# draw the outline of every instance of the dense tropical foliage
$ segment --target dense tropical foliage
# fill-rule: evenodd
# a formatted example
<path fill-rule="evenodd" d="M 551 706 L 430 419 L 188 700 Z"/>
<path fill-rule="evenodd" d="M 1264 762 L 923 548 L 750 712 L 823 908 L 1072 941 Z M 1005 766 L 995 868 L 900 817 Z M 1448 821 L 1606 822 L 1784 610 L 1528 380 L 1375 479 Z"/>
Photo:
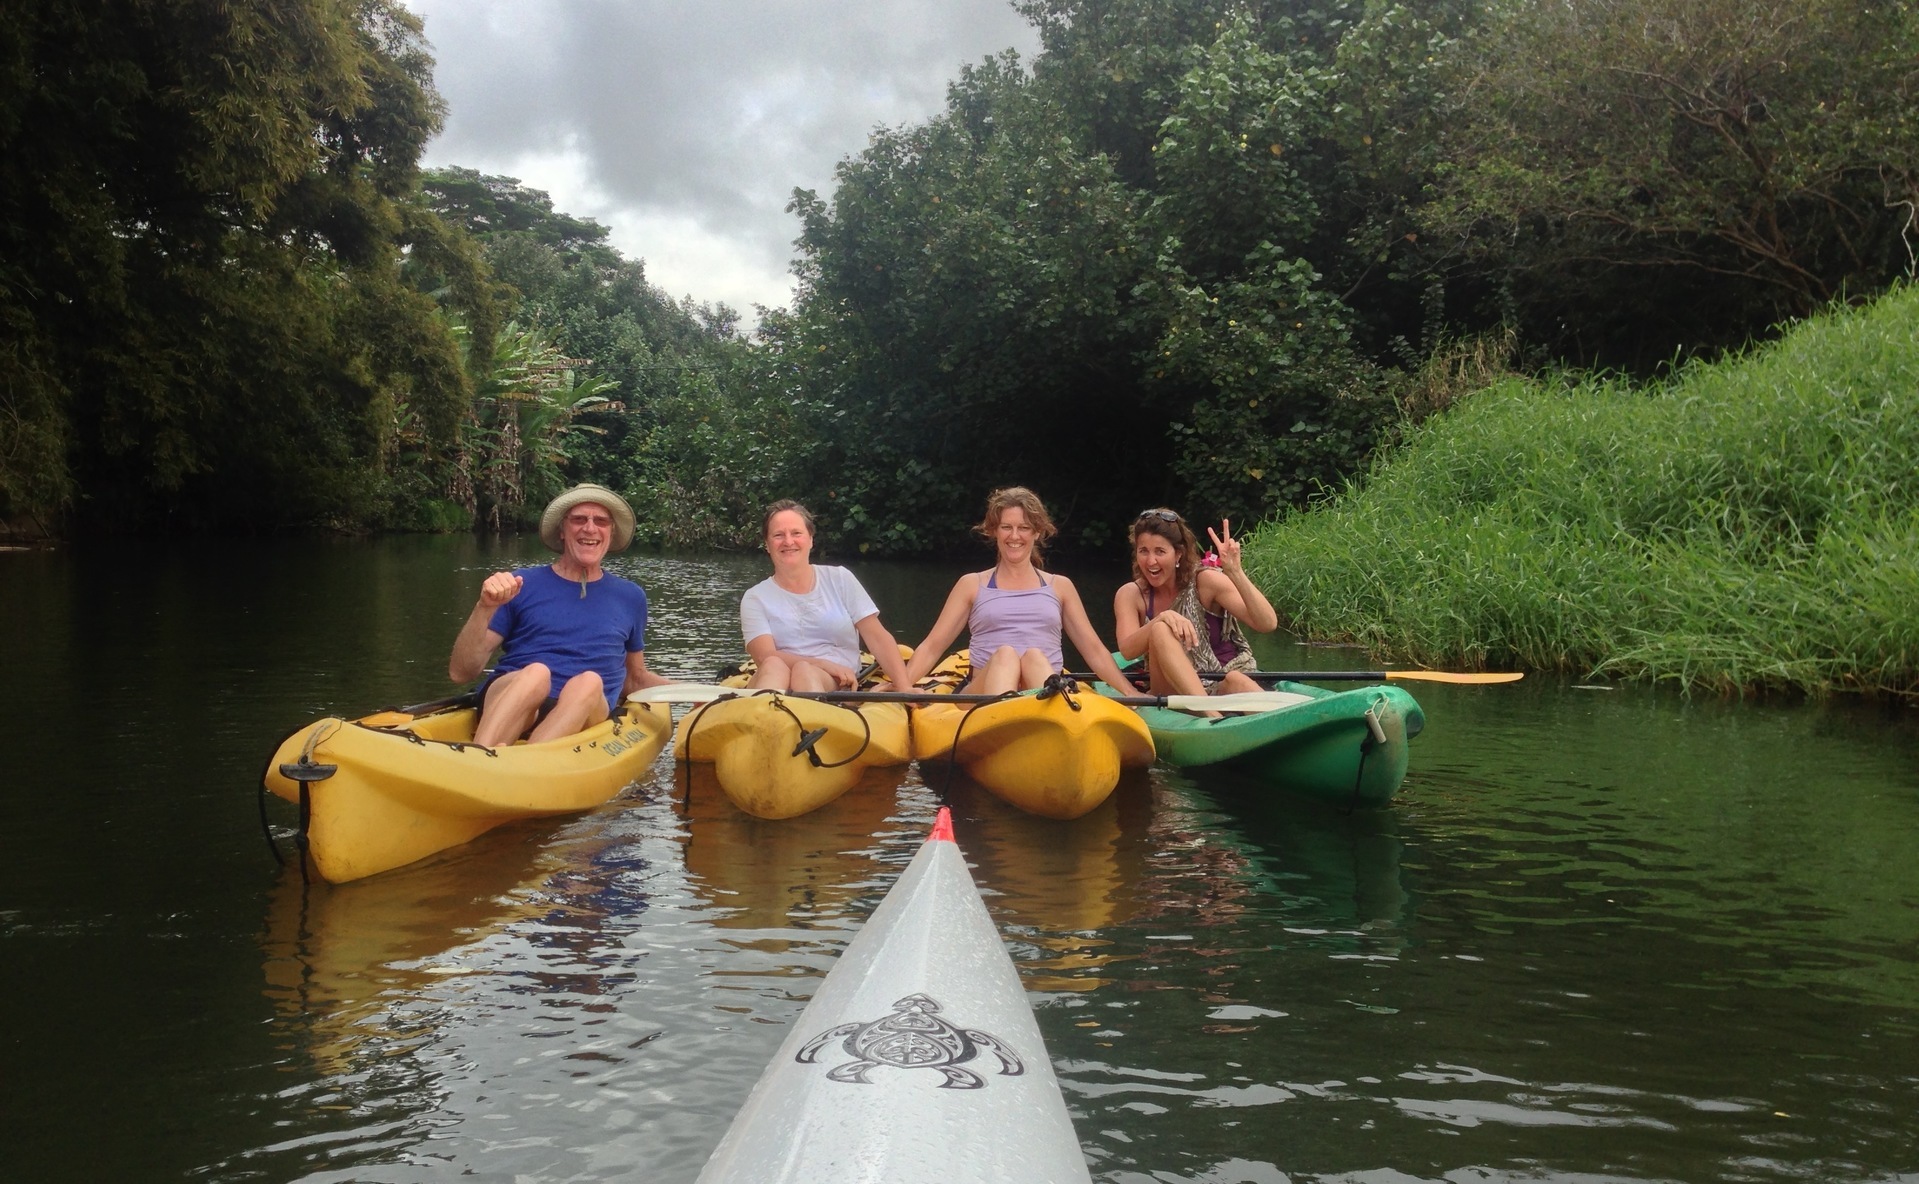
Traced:
<path fill-rule="evenodd" d="M 401 280 L 401 252 L 433 259 L 477 339 L 489 339 L 497 314 L 476 256 L 412 200 L 417 155 L 441 119 L 415 17 L 389 0 L 216 4 L 187 0 L 107 7 L 32 0 L 12 6 L 0 29 L 0 516 L 54 516 L 69 508 L 82 521 L 115 525 L 371 521 L 383 515 L 381 472 L 404 405 L 433 446 L 450 440 L 471 393 L 459 350 L 436 301 Z"/>
<path fill-rule="evenodd" d="M 1030 482 L 1068 511 L 1068 538 L 1097 543 L 1143 503 L 1174 500 L 1199 517 L 1261 518 L 1336 485 L 1435 401 L 1434 377 L 1464 357 L 1651 369 L 1763 337 L 1836 297 L 1865 298 L 1911 269 L 1919 185 L 1919 25 L 1911 5 L 1831 6 L 1788 0 L 1757 7 L 1720 0 L 1606 0 L 1550 7 L 1514 0 L 1422 4 L 1177 0 L 1024 0 L 1044 47 L 1030 72 L 1004 57 L 964 71 L 939 117 L 882 133 L 840 169 L 831 199 L 800 192 L 800 299 L 767 335 L 814 445 L 794 473 L 795 488 L 829 491 L 836 526 L 880 546 L 911 548 L 956 539 L 985 486 L 1008 479 Z"/>
<path fill-rule="evenodd" d="M 605 243 L 606 228 L 555 213 L 544 195 L 457 169 L 423 188 L 417 160 L 442 118 L 418 19 L 393 0 L 187 0 L 96 6 L 25 0 L 0 27 L 0 522 L 41 529 L 266 528 L 287 524 L 442 529 L 480 522 L 511 524 L 586 467 L 640 483 L 628 413 L 677 386 L 690 357 L 733 335 L 728 311 L 675 305 Z"/>
<path fill-rule="evenodd" d="M 1807 316 L 1836 298 L 1867 296 L 1913 266 L 1919 182 L 1919 14 L 1910 3 L 1821 4 L 1795 0 L 1590 0 L 1569 6 L 1503 2 L 1489 8 L 1485 25 L 1450 54 L 1458 99 L 1437 170 L 1441 194 L 1421 216 L 1433 233 L 1461 244 L 1466 263 L 1503 283 L 1512 320 L 1574 359 L 1642 368 L 1681 349 L 1737 345 L 1773 324 Z"/>
<path fill-rule="evenodd" d="M 1912 270 L 1919 183 L 1919 21 L 1911 0 L 1859 5 L 1721 0 L 1430 0 L 1019 0 L 1042 45 L 1030 64 L 1004 54 L 961 71 L 936 117 L 876 132 L 824 194 L 796 191 L 798 296 L 744 333 L 733 310 L 670 299 L 592 223 L 511 179 L 417 165 L 441 114 L 417 20 L 392 0 L 174 0 L 96 10 L 65 0 L 23 0 L 0 29 L 0 521 L 97 527 L 307 524 L 422 529 L 515 525 L 564 482 L 597 478 L 631 493 L 648 539 L 676 545 L 745 542 L 766 499 L 803 496 L 841 539 L 885 552 L 954 544 L 992 483 L 1030 483 L 1060 511 L 1068 545 L 1106 546 L 1140 505 L 1172 501 L 1196 517 L 1266 518 L 1338 486 L 1426 416 L 1506 367 L 1601 366 L 1642 374 L 1763 338 L 1834 300 L 1866 300 Z"/>
<path fill-rule="evenodd" d="M 607 240 L 608 227 L 553 210 L 550 196 L 516 181 L 457 167 L 427 171 L 421 182 L 421 202 L 474 244 L 516 319 L 511 341 L 474 369 L 478 389 L 451 473 L 437 475 L 459 518 L 505 529 L 529 518 L 561 487 L 588 478 L 634 493 L 643 537 L 682 544 L 734 541 L 731 529 L 717 529 L 713 515 L 676 513 L 688 505 L 712 506 L 674 496 L 676 480 L 705 481 L 715 446 L 695 444 L 694 436 L 748 437 L 715 393 L 722 384 L 733 389 L 746 342 L 737 335 L 732 309 L 674 301 L 647 280 L 642 263 L 625 259 Z M 441 280 L 430 268 L 418 267 L 413 282 L 431 288 Z M 743 519 L 756 521 L 756 512 L 742 501 Z M 758 486 L 737 490 L 741 498 L 758 496 Z M 506 463 L 516 444 L 531 450 Z"/>

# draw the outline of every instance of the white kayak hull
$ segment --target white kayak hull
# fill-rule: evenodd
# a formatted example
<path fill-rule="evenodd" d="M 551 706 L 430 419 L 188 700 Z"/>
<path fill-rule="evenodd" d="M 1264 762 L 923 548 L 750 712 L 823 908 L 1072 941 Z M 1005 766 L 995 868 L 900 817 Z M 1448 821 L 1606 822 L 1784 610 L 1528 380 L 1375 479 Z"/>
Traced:
<path fill-rule="evenodd" d="M 952 837 L 944 808 L 933 833 L 842 955 L 759 1080 L 698 1179 L 705 1184 L 766 1184 L 803 1181 L 971 1184 L 1079 1184 L 1091 1178 L 1026 994 Z"/>

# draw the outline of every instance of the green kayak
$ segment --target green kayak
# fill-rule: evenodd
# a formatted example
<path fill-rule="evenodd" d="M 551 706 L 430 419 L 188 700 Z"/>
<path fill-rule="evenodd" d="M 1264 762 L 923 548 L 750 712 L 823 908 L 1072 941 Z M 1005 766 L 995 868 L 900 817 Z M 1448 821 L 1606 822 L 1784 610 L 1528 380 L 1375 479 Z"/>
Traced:
<path fill-rule="evenodd" d="M 1161 708 L 1141 708 L 1159 758 L 1181 767 L 1225 764 L 1288 790 L 1348 808 L 1378 808 L 1389 804 L 1408 768 L 1408 741 L 1424 728 L 1423 711 L 1411 695 L 1396 686 L 1378 685 L 1337 692 L 1301 683 L 1281 681 L 1270 689 L 1298 696 L 1298 701 L 1266 712 L 1207 718 Z"/>

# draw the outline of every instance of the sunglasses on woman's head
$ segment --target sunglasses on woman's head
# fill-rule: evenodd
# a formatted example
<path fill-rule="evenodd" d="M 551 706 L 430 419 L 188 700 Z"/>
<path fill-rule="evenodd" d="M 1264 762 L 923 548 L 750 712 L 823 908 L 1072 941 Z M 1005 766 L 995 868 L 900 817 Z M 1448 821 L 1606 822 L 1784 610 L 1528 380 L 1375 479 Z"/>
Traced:
<path fill-rule="evenodd" d="M 1179 514 L 1166 509 L 1148 509 L 1140 513 L 1135 520 L 1145 520 L 1152 519 L 1168 523 L 1177 524 L 1180 520 Z"/>

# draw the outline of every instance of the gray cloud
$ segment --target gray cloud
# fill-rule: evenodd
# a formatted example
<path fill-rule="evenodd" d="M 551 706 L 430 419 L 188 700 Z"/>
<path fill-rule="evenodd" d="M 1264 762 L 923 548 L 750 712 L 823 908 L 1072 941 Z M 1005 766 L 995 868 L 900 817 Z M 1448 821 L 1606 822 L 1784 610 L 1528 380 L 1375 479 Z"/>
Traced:
<path fill-rule="evenodd" d="M 429 149 L 428 161 L 511 175 L 552 193 L 559 208 L 606 222 L 625 254 L 646 259 L 650 278 L 670 292 L 741 307 L 789 302 L 791 245 L 799 226 L 784 209 L 795 186 L 830 191 L 834 164 L 861 149 L 873 127 L 920 120 L 938 110 L 961 66 L 1011 46 L 1030 57 L 1036 38 L 1005 0 L 865 0 L 688 4 L 626 0 L 408 0 L 423 17 L 438 63 L 435 79 L 450 108 L 446 129 Z"/>

